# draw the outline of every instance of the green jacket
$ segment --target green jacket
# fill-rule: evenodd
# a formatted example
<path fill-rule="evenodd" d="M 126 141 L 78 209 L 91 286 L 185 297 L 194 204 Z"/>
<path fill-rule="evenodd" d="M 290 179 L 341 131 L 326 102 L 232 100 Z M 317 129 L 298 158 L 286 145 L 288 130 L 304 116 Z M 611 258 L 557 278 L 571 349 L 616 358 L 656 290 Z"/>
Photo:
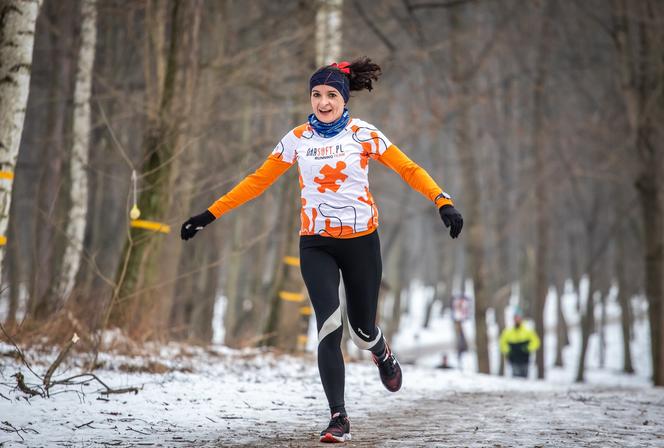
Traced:
<path fill-rule="evenodd" d="M 507 328 L 501 333 L 499 343 L 501 352 L 507 356 L 510 362 L 515 363 L 527 363 L 529 360 L 529 355 L 540 347 L 540 340 L 536 332 L 526 326 L 522 323 L 519 327 L 513 327 Z"/>

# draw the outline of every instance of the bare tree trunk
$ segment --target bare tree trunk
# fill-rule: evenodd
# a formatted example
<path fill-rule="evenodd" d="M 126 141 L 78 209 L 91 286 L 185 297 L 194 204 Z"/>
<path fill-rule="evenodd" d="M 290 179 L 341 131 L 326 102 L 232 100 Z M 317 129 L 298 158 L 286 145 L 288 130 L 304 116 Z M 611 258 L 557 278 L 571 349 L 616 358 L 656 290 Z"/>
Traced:
<path fill-rule="evenodd" d="M 64 214 L 62 191 L 65 181 L 63 170 L 66 150 L 68 143 L 68 128 L 71 109 L 69 102 L 72 95 L 73 63 L 69 50 L 73 43 L 73 22 L 72 15 L 73 5 L 65 3 L 47 3 L 41 16 L 49 26 L 50 45 L 49 54 L 53 68 L 49 86 L 49 100 L 47 120 L 47 144 L 43 151 L 43 163 L 40 168 L 37 195 L 35 199 L 34 244 L 34 251 L 32 255 L 31 289 L 28 308 L 29 317 L 38 320 L 43 320 L 52 314 L 61 304 L 56 290 L 63 239 L 57 229 L 63 224 Z"/>
<path fill-rule="evenodd" d="M 508 141 L 504 140 L 498 143 L 497 180 L 500 189 L 507 190 L 506 201 L 496 209 L 496 229 L 495 236 L 497 251 L 495 258 L 494 272 L 495 284 L 494 289 L 493 302 L 498 328 L 498 335 L 500 335 L 506 327 L 505 313 L 512 291 L 513 280 L 511 267 L 510 244 L 511 238 L 508 238 L 508 233 L 512 228 L 511 214 L 515 207 L 514 195 L 510 191 L 510 180 L 516 176 L 511 148 Z M 518 104 L 513 98 L 516 87 L 514 82 L 505 85 L 500 95 L 496 95 L 494 113 L 495 119 L 502 132 L 512 126 L 512 122 L 519 120 L 516 111 Z M 498 375 L 505 376 L 505 359 L 498 346 L 499 360 Z M 496 70 L 497 74 L 501 75 L 505 68 L 501 63 Z"/>
<path fill-rule="evenodd" d="M 453 267 L 453 263 L 445 263 L 443 267 L 438 269 L 442 272 L 442 278 L 445 281 L 439 281 L 435 286 L 434 295 L 427 305 L 425 312 L 425 317 L 423 323 L 423 328 L 429 328 L 434 306 L 439 302 L 444 308 L 445 299 L 451 295 L 450 285 L 452 276 L 451 272 Z M 442 256 L 437 253 L 438 258 Z"/>
<path fill-rule="evenodd" d="M 66 231 L 68 242 L 62 262 L 58 291 L 60 298 L 65 301 L 73 289 L 76 275 L 80 265 L 83 247 L 88 203 L 88 183 L 87 172 L 89 145 L 89 139 L 91 128 L 90 98 L 91 94 L 97 30 L 96 25 L 97 9 L 96 0 L 83 0 L 81 4 L 81 40 L 78 59 L 74 93 L 73 134 L 73 142 L 70 165 L 70 198 L 71 204 Z"/>
<path fill-rule="evenodd" d="M 264 321 L 268 304 L 266 298 L 268 287 L 264 278 L 264 273 L 268 268 L 268 253 L 273 243 L 269 237 L 262 237 L 260 241 L 254 245 L 250 258 L 254 260 L 248 268 L 250 282 L 245 300 L 246 306 L 242 318 L 242 324 L 239 331 L 253 338 L 261 335 L 264 328 Z M 269 204 L 270 199 L 266 197 L 261 204 L 267 211 L 252 223 L 256 228 L 253 232 L 257 235 L 274 235 L 273 231 L 276 226 L 272 219 L 274 215 L 269 208 L 279 204 Z M 291 265 L 297 271 L 298 267 L 294 266 L 293 259 L 286 259 Z M 289 255 L 297 259 L 297 252 Z M 284 260 L 276 260 L 276 262 L 283 264 Z"/>
<path fill-rule="evenodd" d="M 282 200 L 284 217 L 281 231 L 284 236 L 284 242 L 277 252 L 277 272 L 269 289 L 270 304 L 267 321 L 264 331 L 264 345 L 280 347 L 289 350 L 293 350 L 297 347 L 298 319 L 298 313 L 299 307 L 308 304 L 303 293 L 304 287 L 301 275 L 296 267 L 284 262 L 285 257 L 299 256 L 299 238 L 297 232 L 297 206 L 300 201 L 297 197 L 298 187 L 292 176 L 285 176 L 284 181 L 289 182 L 285 187 Z M 302 295 L 301 300 L 296 296 Z"/>
<path fill-rule="evenodd" d="M 193 290 L 192 307 L 188 321 L 189 337 L 191 339 L 208 343 L 212 341 L 213 333 L 213 313 L 216 300 L 219 283 L 219 270 L 215 267 L 210 267 L 203 270 L 202 275 L 196 276 L 197 283 Z M 204 247 L 205 251 L 203 261 L 205 266 L 211 265 L 218 254 L 219 247 L 216 240 L 213 236 L 211 241 Z"/>
<path fill-rule="evenodd" d="M 14 175 L 24 123 L 29 90 L 36 23 L 42 0 L 25 1 L 19 0 L 1 0 L 0 5 L 0 197 L 0 267 L 4 256 L 6 240 Z"/>
<path fill-rule="evenodd" d="M 605 276 L 593 255 L 598 244 L 597 239 L 597 234 L 598 224 L 601 219 L 600 211 L 604 203 L 599 195 L 593 195 L 591 205 L 588 209 L 585 219 L 585 236 L 586 244 L 585 253 L 588 254 L 588 261 L 585 268 L 588 276 L 588 292 L 586 301 L 585 312 L 581 317 L 582 342 L 576 380 L 578 382 L 584 382 L 586 358 L 587 350 L 591 334 L 595 332 L 596 327 L 595 318 L 595 292 L 603 294 L 607 284 L 606 276 Z"/>
<path fill-rule="evenodd" d="M 225 344 L 237 348 L 241 343 L 239 332 L 241 321 L 245 288 L 240 279 L 245 271 L 247 257 L 245 243 L 249 229 L 246 215 L 238 213 L 235 217 L 233 232 L 233 247 L 229 259 L 226 283 L 226 292 L 227 304 L 224 318 L 225 336 Z M 244 100 L 242 111 L 242 130 L 240 140 L 242 146 L 246 147 L 250 144 L 251 130 L 251 119 L 254 110 L 251 99 L 248 95 Z M 246 159 L 242 165 L 240 171 L 246 171 Z"/>
<path fill-rule="evenodd" d="M 224 317 L 224 324 L 225 330 L 224 343 L 231 347 L 238 347 L 238 341 L 234 330 L 237 325 L 241 313 L 242 301 L 240 280 L 240 276 L 244 265 L 243 260 L 243 249 L 245 222 L 246 214 L 237 214 L 234 224 L 232 234 L 233 247 L 228 258 L 228 270 L 226 280 L 225 294 L 227 299 L 226 311 Z"/>
<path fill-rule="evenodd" d="M 177 91 L 174 100 L 173 114 L 175 118 L 172 124 L 174 151 L 200 152 L 199 145 L 195 142 L 198 126 L 191 118 L 193 114 L 199 74 L 199 39 L 201 18 L 203 5 L 201 0 L 189 0 L 181 5 L 182 11 L 180 15 L 181 24 L 180 43 L 176 51 L 180 53 L 177 59 L 182 62 L 178 68 Z M 170 321 L 174 298 L 180 257 L 183 248 L 177 230 L 165 237 L 158 256 L 159 268 L 156 281 L 159 286 L 150 293 L 154 298 L 157 307 L 153 321 L 157 325 L 154 329 L 157 335 L 163 338 L 170 334 Z M 176 179 L 178 189 L 188 186 L 193 186 L 197 165 L 187 163 L 180 169 L 186 157 L 179 157 L 172 161 L 171 176 Z M 168 216 L 183 216 L 186 211 L 190 210 L 191 196 L 179 194 L 172 200 Z"/>
<path fill-rule="evenodd" d="M 500 335 L 506 327 L 505 311 L 509 302 L 510 297 L 512 290 L 510 283 L 506 283 L 501 288 L 497 290 L 493 296 L 493 301 L 497 327 L 498 325 L 498 335 Z M 505 358 L 499 350 L 499 363 L 498 376 L 505 376 Z M 505 266 L 500 269 L 506 269 Z"/>
<path fill-rule="evenodd" d="M 650 328 L 653 375 L 654 385 L 664 386 L 664 330 L 662 326 L 664 322 L 664 288 L 662 279 L 664 271 L 664 244 L 662 227 L 664 223 L 664 208 L 662 204 L 661 183 L 662 164 L 653 162 L 651 166 L 644 167 L 644 172 L 638 183 L 640 200 L 642 207 L 645 230 L 644 234 L 646 295 L 648 299 L 648 309 Z"/>
<path fill-rule="evenodd" d="M 395 277 L 396 275 L 396 281 L 394 285 L 394 296 L 391 313 L 385 329 L 385 335 L 387 340 L 393 340 L 394 336 L 399 330 L 403 305 L 405 290 L 408 286 L 406 277 L 408 258 L 406 233 L 404 233 L 399 237 L 397 250 L 394 261 L 396 268 Z"/>
<path fill-rule="evenodd" d="M 213 314 L 220 282 L 221 246 L 227 239 L 220 236 L 226 233 L 223 225 L 215 225 L 206 232 L 204 238 L 197 238 L 185 245 L 179 258 L 178 276 L 171 313 L 171 336 L 180 339 L 186 339 L 202 342 L 211 342 L 213 337 Z M 185 57 L 189 58 L 188 65 L 194 65 L 186 71 L 185 90 L 191 92 L 190 105 L 192 117 L 209 117 L 208 100 L 213 104 L 223 104 L 223 95 L 221 89 L 216 88 L 217 81 L 214 69 L 201 69 L 200 76 L 193 71 L 200 65 L 199 52 L 195 48 L 199 46 L 198 38 L 199 26 L 195 24 L 192 28 L 192 49 Z M 197 142 L 192 145 L 191 163 L 181 173 L 181 178 L 178 183 L 181 191 L 188 192 L 182 202 L 183 212 L 173 211 L 176 216 L 187 216 L 190 210 L 209 205 L 211 198 L 206 194 L 199 197 L 192 192 L 209 189 L 196 180 L 199 173 L 209 170 L 207 155 L 213 149 L 215 142 Z M 228 24 L 226 20 L 226 4 L 219 4 L 212 8 L 205 9 L 205 13 L 211 15 L 212 33 L 205 38 L 214 42 L 219 55 L 223 55 L 228 32 Z M 198 138 L 210 123 L 206 120 L 194 119 L 188 123 L 188 139 Z M 201 14 L 197 11 L 205 5 L 197 5 L 194 9 L 194 19 Z M 190 83 L 195 83 L 198 87 L 194 90 Z"/>
<path fill-rule="evenodd" d="M 177 141 L 177 131 L 172 108 L 177 94 L 176 87 L 176 77 L 178 69 L 178 56 L 182 31 L 183 2 L 174 0 L 170 14 L 170 39 L 163 87 L 156 118 L 148 125 L 143 143 L 144 155 L 141 176 L 143 188 L 138 200 L 138 205 L 143 217 L 152 221 L 163 222 L 171 205 L 171 196 L 174 147 Z M 153 337 L 152 331 L 158 326 L 154 318 L 161 318 L 163 313 L 157 312 L 154 291 L 148 294 L 144 289 L 153 285 L 158 273 L 163 235 L 147 232 L 142 229 L 132 228 L 124 247 L 119 268 L 116 276 L 118 287 L 110 307 L 110 323 L 126 330 L 134 337 Z"/>
<path fill-rule="evenodd" d="M 562 306 L 562 288 L 556 288 L 556 302 L 557 312 L 556 335 L 556 355 L 554 363 L 554 366 L 559 367 L 563 367 L 563 348 L 568 345 L 567 326 Z"/>
<path fill-rule="evenodd" d="M 652 18 L 662 18 L 662 5 L 656 2 L 628 2 L 624 0 L 615 0 L 614 5 L 614 32 L 612 36 L 620 58 L 621 85 L 626 106 L 627 116 L 633 135 L 633 145 L 639 165 L 639 172 L 635 180 L 644 222 L 645 272 L 645 290 L 649 305 L 648 309 L 649 317 L 654 385 L 664 386 L 664 283 L 661 276 L 664 271 L 664 204 L 662 178 L 661 174 L 664 170 L 664 147 L 656 140 L 655 125 L 664 115 L 661 67 L 653 65 L 650 61 L 661 60 L 662 23 Z"/>
<path fill-rule="evenodd" d="M 600 302 L 601 308 L 600 319 L 598 335 L 599 351 L 599 367 L 604 370 L 606 362 L 606 334 L 607 312 L 607 295 L 603 290 L 601 293 Z"/>
<path fill-rule="evenodd" d="M 631 285 L 633 281 L 628 280 L 625 267 L 626 260 L 628 259 L 625 248 L 625 235 L 621 232 L 618 237 L 616 244 L 615 269 L 618 286 L 618 295 L 617 299 L 621 309 L 621 324 L 623 347 L 623 371 L 630 374 L 634 372 L 632 360 L 630 341 L 631 325 L 631 317 L 632 313 L 630 304 L 631 288 L 627 285 Z"/>
<path fill-rule="evenodd" d="M 579 242 L 578 237 L 572 233 L 568 238 L 569 254 L 569 262 L 573 288 L 576 294 L 576 310 L 578 313 L 582 313 L 581 306 L 581 292 L 580 287 L 582 275 L 577 253 L 576 249 Z"/>
<path fill-rule="evenodd" d="M 20 298 L 21 282 L 20 244 L 17 238 L 13 241 L 10 239 L 7 244 L 8 255 L 5 261 L 8 274 L 9 294 L 9 301 L 7 314 L 5 322 L 5 327 L 12 328 L 16 321 Z M 16 214 L 13 209 L 17 206 L 14 202 L 9 218 L 8 229 L 8 234 L 10 237 L 17 235 L 16 222 Z"/>
<path fill-rule="evenodd" d="M 463 178 L 465 182 L 464 189 L 466 194 L 464 208 L 469 269 L 473 280 L 474 298 L 475 340 L 478 370 L 481 373 L 490 373 L 490 365 L 488 347 L 488 336 L 486 324 L 486 312 L 488 308 L 488 299 L 485 284 L 486 270 L 484 264 L 484 255 L 485 241 L 483 217 L 481 213 L 481 188 L 478 177 L 477 148 L 471 143 L 470 113 L 467 107 L 463 107 L 459 112 L 456 122 L 456 144 Z M 470 98 L 471 94 L 469 82 L 462 69 L 466 66 L 465 55 L 459 41 L 460 36 L 463 32 L 461 25 L 461 19 L 458 12 L 450 10 L 451 38 L 452 76 L 456 88 L 455 93 L 463 98 Z"/>
<path fill-rule="evenodd" d="M 535 290 L 533 309 L 533 315 L 535 323 L 535 330 L 542 339 L 545 335 L 544 318 L 544 311 L 549 282 L 549 226 L 550 218 L 549 214 L 550 206 L 547 167 L 546 135 L 544 119 L 545 115 L 545 93 L 548 71 L 547 61 L 548 57 L 550 21 L 554 20 L 553 11 L 555 2 L 549 0 L 543 6 L 540 13 L 541 29 L 540 40 L 536 56 L 535 69 L 533 108 L 534 108 L 533 141 L 535 156 L 535 177 L 536 223 L 537 242 L 536 247 Z M 538 378 L 542 380 L 545 376 L 545 344 L 542 344 L 536 355 Z"/>
<path fill-rule="evenodd" d="M 581 318 L 581 330 L 582 334 L 581 343 L 581 350 L 580 352 L 576 378 L 575 382 L 583 382 L 585 374 L 586 355 L 588 347 L 590 336 L 592 334 L 594 326 L 594 290 L 595 286 L 594 275 L 591 271 L 589 274 L 588 291 L 586 302 L 585 311 Z"/>

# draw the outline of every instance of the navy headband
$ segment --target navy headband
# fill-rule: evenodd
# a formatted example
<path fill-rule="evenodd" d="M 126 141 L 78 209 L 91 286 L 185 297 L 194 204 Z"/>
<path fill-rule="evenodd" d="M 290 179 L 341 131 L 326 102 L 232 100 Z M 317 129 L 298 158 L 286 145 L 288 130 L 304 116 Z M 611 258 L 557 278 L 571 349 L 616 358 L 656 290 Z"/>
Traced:
<path fill-rule="evenodd" d="M 345 103 L 349 102 L 350 94 L 350 81 L 348 76 L 346 76 L 345 72 L 350 72 L 349 68 L 336 66 L 338 64 L 332 64 L 334 65 L 320 69 L 311 76 L 310 81 L 310 92 L 315 86 L 322 85 L 326 85 L 333 87 L 339 91 L 343 98 Z"/>

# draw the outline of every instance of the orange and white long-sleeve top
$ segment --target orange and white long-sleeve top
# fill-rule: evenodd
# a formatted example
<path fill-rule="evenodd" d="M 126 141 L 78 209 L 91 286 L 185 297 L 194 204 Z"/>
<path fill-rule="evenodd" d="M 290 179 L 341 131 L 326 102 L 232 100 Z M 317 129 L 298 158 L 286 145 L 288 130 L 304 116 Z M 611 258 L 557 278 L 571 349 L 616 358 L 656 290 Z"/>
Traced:
<path fill-rule="evenodd" d="M 375 159 L 397 172 L 410 186 L 440 207 L 446 204 L 453 204 L 451 199 L 424 170 L 411 160 L 386 138 L 384 134 L 371 125 L 354 117 L 339 134 L 330 138 L 322 138 L 306 123 L 295 128 L 286 134 L 261 166 L 207 209 L 217 218 L 232 209 L 258 196 L 294 164 L 298 164 L 301 193 L 301 224 L 300 235 L 319 235 L 338 238 L 351 238 L 370 233 L 378 227 L 378 210 L 368 184 L 369 159 Z"/>

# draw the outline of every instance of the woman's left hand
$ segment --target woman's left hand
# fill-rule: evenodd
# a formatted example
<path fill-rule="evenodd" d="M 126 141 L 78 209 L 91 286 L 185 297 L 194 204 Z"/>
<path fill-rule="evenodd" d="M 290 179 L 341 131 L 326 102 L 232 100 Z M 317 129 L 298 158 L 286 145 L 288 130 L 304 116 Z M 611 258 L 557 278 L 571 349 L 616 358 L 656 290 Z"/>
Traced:
<path fill-rule="evenodd" d="M 452 239 L 457 238 L 461 231 L 463 226 L 463 220 L 462 215 L 451 205 L 447 204 L 442 206 L 439 210 L 440 215 L 443 222 L 446 227 L 450 228 L 450 235 Z"/>

